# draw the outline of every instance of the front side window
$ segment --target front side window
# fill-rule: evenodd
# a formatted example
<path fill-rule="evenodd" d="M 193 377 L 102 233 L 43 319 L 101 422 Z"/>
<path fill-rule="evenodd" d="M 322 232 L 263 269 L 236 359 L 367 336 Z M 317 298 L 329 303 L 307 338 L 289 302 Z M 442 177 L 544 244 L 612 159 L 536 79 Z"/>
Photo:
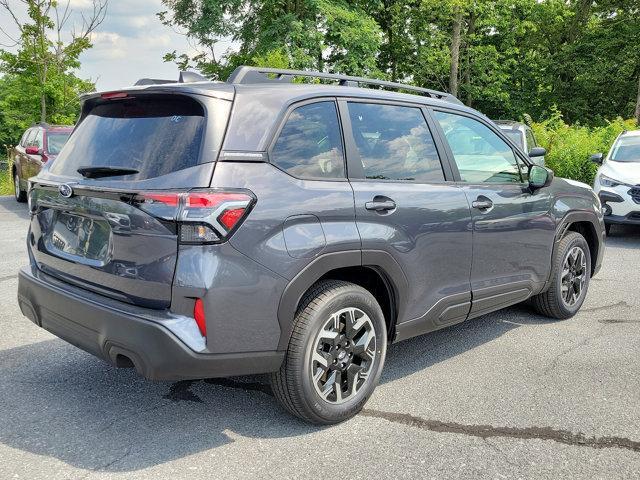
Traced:
<path fill-rule="evenodd" d="M 335 103 L 331 101 L 324 101 L 300 106 L 291 112 L 271 152 L 271 162 L 291 175 L 299 178 L 316 179 L 333 179 L 345 177 L 344 157 L 339 123 Z"/>
<path fill-rule="evenodd" d="M 454 157 L 462 181 L 472 183 L 521 183 L 522 179 L 515 155 L 510 146 L 485 125 L 474 119 L 460 115 L 436 111 L 435 116 L 441 126 Z"/>
<path fill-rule="evenodd" d="M 390 105 L 349 102 L 348 108 L 354 138 L 364 170 L 365 178 L 372 179 L 423 182 L 424 183 L 445 181 L 440 159 L 434 141 L 420 108 Z"/>

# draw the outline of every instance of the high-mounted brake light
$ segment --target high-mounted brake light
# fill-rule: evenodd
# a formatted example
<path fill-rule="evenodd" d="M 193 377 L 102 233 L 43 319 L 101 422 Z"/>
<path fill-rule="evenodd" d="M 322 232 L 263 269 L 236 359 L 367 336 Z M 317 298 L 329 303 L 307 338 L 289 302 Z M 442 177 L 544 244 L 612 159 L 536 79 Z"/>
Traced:
<path fill-rule="evenodd" d="M 226 240 L 246 217 L 255 202 L 254 196 L 248 191 L 197 190 L 189 192 L 146 192 L 138 196 L 136 200 L 142 209 L 154 216 L 166 220 L 177 220 L 179 224 L 179 232 L 180 242 L 188 244 L 219 243 Z"/>
<path fill-rule="evenodd" d="M 101 99 L 116 99 L 125 98 L 129 95 L 125 92 L 108 92 L 100 95 Z"/>

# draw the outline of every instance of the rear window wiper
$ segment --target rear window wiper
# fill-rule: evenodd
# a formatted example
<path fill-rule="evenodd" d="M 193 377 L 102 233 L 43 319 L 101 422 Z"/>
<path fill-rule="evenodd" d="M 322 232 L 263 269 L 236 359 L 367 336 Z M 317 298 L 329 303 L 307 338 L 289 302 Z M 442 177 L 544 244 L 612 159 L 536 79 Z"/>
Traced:
<path fill-rule="evenodd" d="M 140 172 L 135 169 L 121 167 L 99 166 L 88 166 L 84 167 L 80 167 L 76 171 L 86 178 L 97 178 L 115 176 L 127 175 L 136 174 Z"/>

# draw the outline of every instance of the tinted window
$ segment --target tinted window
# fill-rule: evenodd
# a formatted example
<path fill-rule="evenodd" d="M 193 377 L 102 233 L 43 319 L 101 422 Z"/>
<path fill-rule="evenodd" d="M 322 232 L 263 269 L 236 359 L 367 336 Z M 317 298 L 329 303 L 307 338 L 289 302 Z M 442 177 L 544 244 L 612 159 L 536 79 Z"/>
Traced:
<path fill-rule="evenodd" d="M 190 97 L 172 96 L 168 97 L 143 97 L 111 101 L 96 105 L 80 123 L 51 168 L 52 173 L 70 176 L 80 176 L 77 172 L 78 167 L 95 166 L 122 167 L 138 170 L 139 173 L 126 175 L 126 180 L 138 180 L 156 177 L 194 166 L 199 163 L 199 153 L 204 134 L 205 120 L 203 107 Z M 218 100 L 218 109 L 228 109 L 229 102 Z"/>
<path fill-rule="evenodd" d="M 331 101 L 310 104 L 299 107 L 291 112 L 276 142 L 271 155 L 271 162 L 295 177 L 306 178 L 344 178 L 345 174 L 342 141 L 335 103 Z"/>
<path fill-rule="evenodd" d="M 353 102 L 348 104 L 349 113 L 354 138 L 364 170 L 365 178 L 391 180 L 426 182 L 444 181 L 444 175 L 434 141 L 422 113 L 419 108 Z"/>
<path fill-rule="evenodd" d="M 70 132 L 48 132 L 47 137 L 47 147 L 48 153 L 55 155 L 59 154 L 62 148 L 70 136 Z"/>
<path fill-rule="evenodd" d="M 509 145 L 485 125 L 469 117 L 441 112 L 435 112 L 436 117 L 442 128 L 452 152 L 462 180 L 471 183 L 498 183 L 521 182 L 522 180 L 517 162 L 514 153 Z"/>

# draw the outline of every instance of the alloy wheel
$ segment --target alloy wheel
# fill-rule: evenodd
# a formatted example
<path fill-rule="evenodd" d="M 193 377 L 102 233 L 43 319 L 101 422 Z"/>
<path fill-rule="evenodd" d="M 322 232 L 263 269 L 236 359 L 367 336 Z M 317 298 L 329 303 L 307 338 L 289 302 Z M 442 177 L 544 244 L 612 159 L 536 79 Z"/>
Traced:
<path fill-rule="evenodd" d="M 346 308 L 332 314 L 317 334 L 313 344 L 313 350 L 311 354 L 310 371 L 313 384 L 316 392 L 328 403 L 339 404 L 351 399 L 367 382 L 376 358 L 376 333 L 373 323 L 367 314 L 357 308 Z"/>
<path fill-rule="evenodd" d="M 580 247 L 576 246 L 569 250 L 564 260 L 561 281 L 561 289 L 562 299 L 565 304 L 570 307 L 574 306 L 581 297 L 587 280 L 587 265 L 585 251 Z"/>

